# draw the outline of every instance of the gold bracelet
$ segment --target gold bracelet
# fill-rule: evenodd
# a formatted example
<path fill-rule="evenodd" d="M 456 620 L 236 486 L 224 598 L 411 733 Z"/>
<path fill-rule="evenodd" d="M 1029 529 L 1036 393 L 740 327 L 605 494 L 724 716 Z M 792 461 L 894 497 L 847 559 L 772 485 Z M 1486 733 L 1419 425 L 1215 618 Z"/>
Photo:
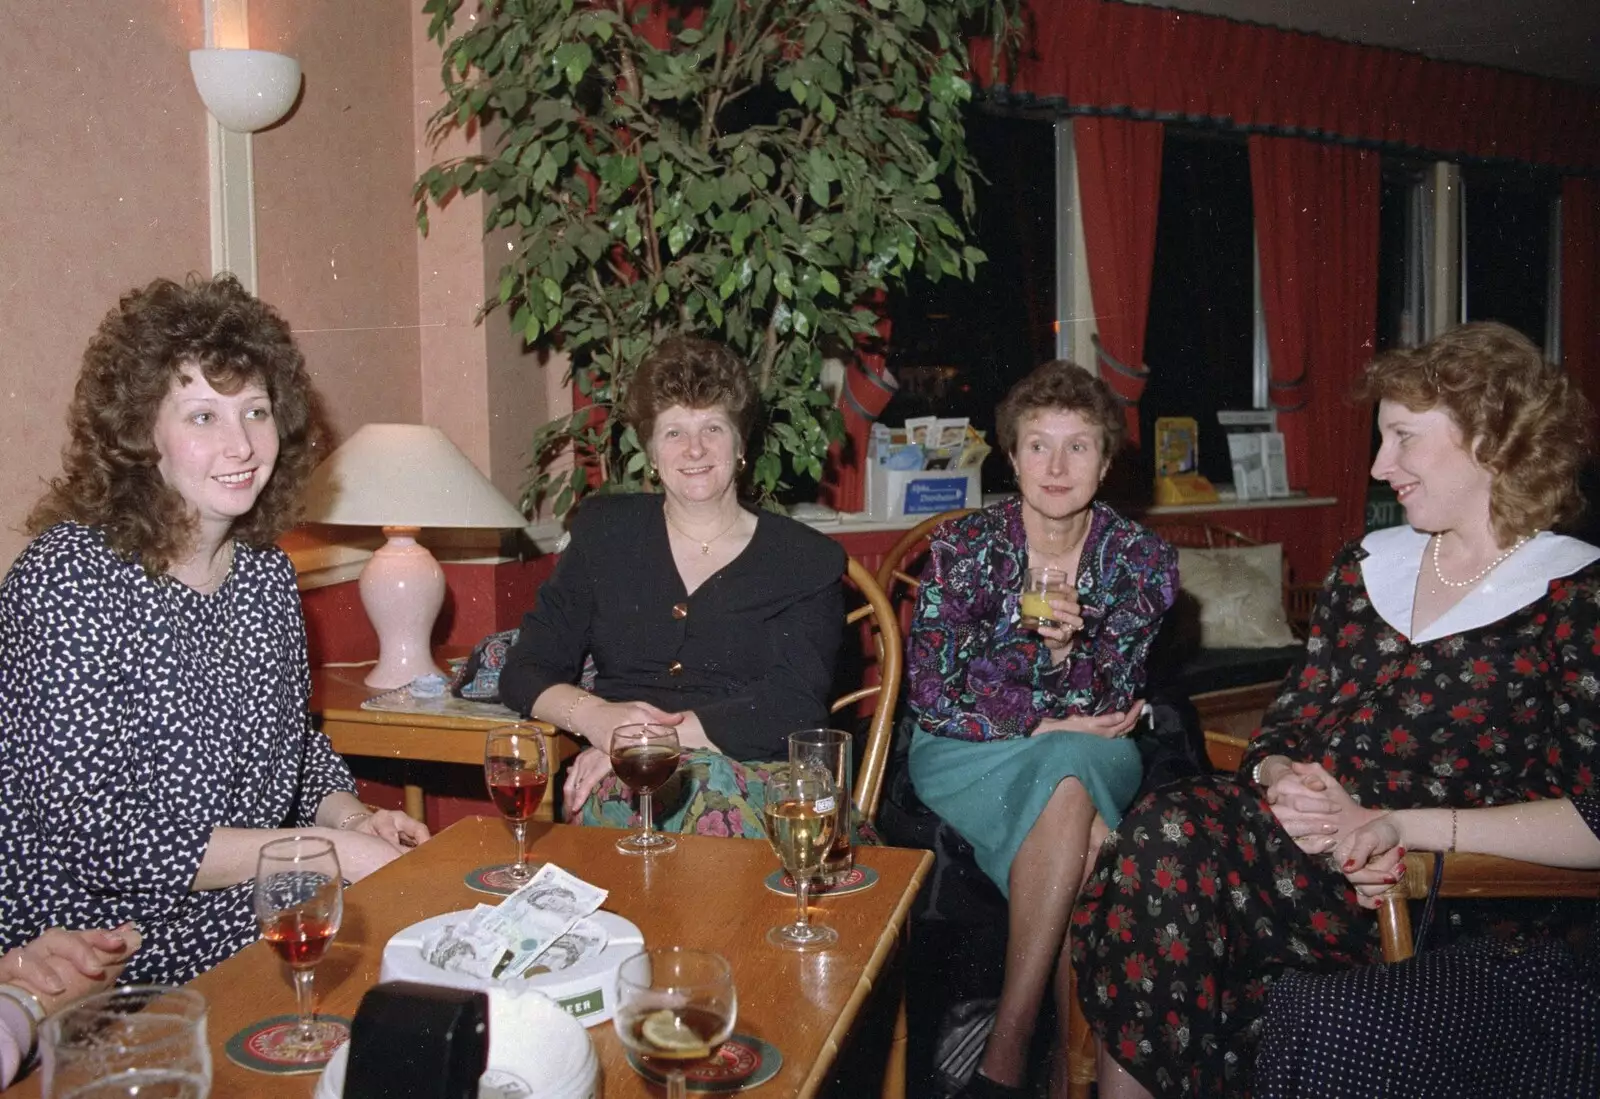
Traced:
<path fill-rule="evenodd" d="M 1456 851 L 1457 839 L 1457 809 L 1451 808 L 1451 836 L 1448 849 L 1448 853 L 1453 853 Z"/>
<path fill-rule="evenodd" d="M 573 728 L 571 722 L 574 714 L 579 705 L 596 697 L 577 687 L 579 693 L 567 706 L 561 722 L 561 727 L 568 732 L 577 732 Z"/>
<path fill-rule="evenodd" d="M 372 815 L 371 811 L 364 807 L 346 815 L 336 826 L 336 830 L 347 830 L 352 823 Z"/>

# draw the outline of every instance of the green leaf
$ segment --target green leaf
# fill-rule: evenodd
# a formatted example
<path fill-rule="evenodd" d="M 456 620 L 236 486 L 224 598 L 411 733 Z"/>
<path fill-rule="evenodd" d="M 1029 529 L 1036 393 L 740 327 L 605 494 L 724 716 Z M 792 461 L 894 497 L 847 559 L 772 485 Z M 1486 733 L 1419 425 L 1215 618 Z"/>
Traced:
<path fill-rule="evenodd" d="M 837 297 L 840 292 L 840 285 L 837 276 L 828 270 L 819 271 L 819 280 L 823 288 L 829 293 Z"/>

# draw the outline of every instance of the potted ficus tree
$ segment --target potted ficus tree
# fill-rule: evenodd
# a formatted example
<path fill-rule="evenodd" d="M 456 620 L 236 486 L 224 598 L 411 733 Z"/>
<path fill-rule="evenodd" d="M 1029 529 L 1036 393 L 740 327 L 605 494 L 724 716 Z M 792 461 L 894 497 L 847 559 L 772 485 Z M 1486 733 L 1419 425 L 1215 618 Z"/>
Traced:
<path fill-rule="evenodd" d="M 480 0 L 463 19 L 463 0 L 427 0 L 431 36 L 442 45 L 446 102 L 434 119 L 435 133 L 479 125 L 492 152 L 438 163 L 416 185 L 417 219 L 426 232 L 428 208 L 458 192 L 484 194 L 487 232 L 510 232 L 514 243 L 493 301 L 527 344 L 565 350 L 582 407 L 537 429 L 523 505 L 530 512 L 547 496 L 563 514 L 592 484 L 638 487 L 647 464 L 638 439 L 612 415 L 636 365 L 661 336 L 682 331 L 721 339 L 747 357 L 768 410 L 763 436 L 751 446 L 753 486 L 768 495 L 796 474 L 816 477 L 838 418 L 818 381 L 824 355 L 847 352 L 877 319 L 860 304 L 919 269 L 932 278 L 971 278 L 983 255 L 965 239 L 974 167 L 964 142 L 966 35 L 977 29 L 1008 31 L 1013 0 L 706 0 L 652 4 L 629 0 Z M 570 470 L 550 460 L 570 449 L 577 460 Z"/>

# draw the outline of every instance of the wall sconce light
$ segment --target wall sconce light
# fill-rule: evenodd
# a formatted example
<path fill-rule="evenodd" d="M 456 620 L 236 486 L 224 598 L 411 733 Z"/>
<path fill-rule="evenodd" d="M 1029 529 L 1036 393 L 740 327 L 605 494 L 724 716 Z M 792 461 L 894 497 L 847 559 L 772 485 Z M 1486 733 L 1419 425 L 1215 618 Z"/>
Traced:
<path fill-rule="evenodd" d="M 295 102 L 301 83 L 301 69 L 296 59 L 275 52 L 247 49 L 207 48 L 190 51 L 191 71 L 198 91 L 208 110 L 225 129 L 238 133 L 254 132 L 278 122 Z"/>

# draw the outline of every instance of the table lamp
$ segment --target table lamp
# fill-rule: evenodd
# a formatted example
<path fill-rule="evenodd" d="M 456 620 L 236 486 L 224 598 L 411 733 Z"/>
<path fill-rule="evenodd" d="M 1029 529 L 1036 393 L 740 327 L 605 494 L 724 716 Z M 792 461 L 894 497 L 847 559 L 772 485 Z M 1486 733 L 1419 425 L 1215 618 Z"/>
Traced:
<path fill-rule="evenodd" d="M 369 424 L 362 427 L 313 472 L 305 493 L 305 520 L 327 524 L 381 527 L 387 539 L 364 567 L 358 582 L 363 606 L 378 636 L 381 655 L 364 683 L 382 690 L 402 686 L 419 676 L 439 672 L 431 657 L 430 635 L 445 594 L 444 574 L 434 556 L 415 540 L 422 527 L 500 529 L 524 527 L 525 519 L 440 430 L 431 426 L 408 424 Z"/>

